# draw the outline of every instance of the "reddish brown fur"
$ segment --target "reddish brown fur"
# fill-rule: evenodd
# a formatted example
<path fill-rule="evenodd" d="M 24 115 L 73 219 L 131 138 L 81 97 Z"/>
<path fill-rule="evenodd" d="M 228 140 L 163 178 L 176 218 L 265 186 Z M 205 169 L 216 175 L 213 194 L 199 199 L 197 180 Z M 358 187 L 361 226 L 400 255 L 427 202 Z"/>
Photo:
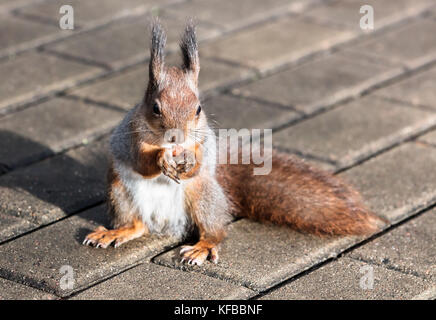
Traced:
<path fill-rule="evenodd" d="M 142 113 L 146 115 L 147 123 L 157 132 L 163 132 L 168 129 L 177 129 L 184 130 L 185 134 L 185 139 L 189 128 L 188 127 L 191 122 L 194 127 L 199 118 L 196 115 L 196 111 L 200 103 L 196 94 L 188 84 L 188 77 L 186 73 L 178 68 L 174 67 L 170 67 L 165 69 L 164 83 L 162 84 L 163 89 L 157 92 L 154 88 L 150 83 L 144 99 L 143 109 Z M 160 106 L 162 112 L 162 116 L 158 117 L 154 115 L 150 106 L 156 103 Z"/>
<path fill-rule="evenodd" d="M 112 230 L 108 230 L 102 226 L 98 227 L 95 231 L 87 235 L 87 240 L 91 243 L 104 248 L 105 248 L 115 241 L 115 246 L 118 246 L 126 242 L 139 237 L 147 232 L 147 228 L 143 222 L 139 219 L 134 218 L 130 224 Z"/>
<path fill-rule="evenodd" d="M 139 146 L 134 157 L 135 161 L 135 171 L 141 174 L 145 178 L 149 178 L 147 179 L 153 178 L 161 174 L 161 170 L 157 164 L 156 160 L 159 154 L 163 149 L 155 145 L 151 145 L 146 143 L 142 143 L 138 142 L 135 146 Z"/>
<path fill-rule="evenodd" d="M 281 153 L 273 152 L 272 172 L 267 176 L 253 175 L 253 165 L 220 165 L 217 171 L 218 181 L 224 188 L 233 205 L 233 212 L 236 216 L 245 217 L 260 221 L 268 221 L 278 224 L 284 224 L 296 229 L 320 235 L 355 235 L 370 234 L 378 230 L 384 221 L 372 213 L 363 205 L 358 193 L 335 176 L 311 167 L 297 158 Z"/>

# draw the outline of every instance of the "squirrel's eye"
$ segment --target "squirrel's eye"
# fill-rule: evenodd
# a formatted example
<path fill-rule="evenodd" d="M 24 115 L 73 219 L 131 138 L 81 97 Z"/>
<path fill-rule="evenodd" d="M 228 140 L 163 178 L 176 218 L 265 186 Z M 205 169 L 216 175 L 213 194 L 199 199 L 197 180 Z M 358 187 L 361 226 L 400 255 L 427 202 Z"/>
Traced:
<path fill-rule="evenodd" d="M 201 106 L 198 106 L 198 108 L 196 112 L 197 117 L 200 113 L 202 109 Z"/>
<path fill-rule="evenodd" d="M 156 102 L 153 106 L 153 113 L 157 115 L 160 115 L 161 113 L 161 112 L 160 108 Z"/>

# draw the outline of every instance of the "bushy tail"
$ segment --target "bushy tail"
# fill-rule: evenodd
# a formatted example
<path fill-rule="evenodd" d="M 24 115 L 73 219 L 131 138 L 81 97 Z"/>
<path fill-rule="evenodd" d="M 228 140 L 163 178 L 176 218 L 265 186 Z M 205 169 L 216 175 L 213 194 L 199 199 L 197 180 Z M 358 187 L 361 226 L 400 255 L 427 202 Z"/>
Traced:
<path fill-rule="evenodd" d="M 287 225 L 295 229 L 320 235 L 361 235 L 375 233 L 386 222 L 374 214 L 364 206 L 358 193 L 338 178 L 328 173 L 314 168 L 295 157 L 274 151 L 272 159 L 272 172 L 267 175 L 253 175 L 254 165 L 219 165 L 217 169 L 218 180 L 232 203 L 234 215 L 261 221 L 268 221 L 282 225 Z"/>

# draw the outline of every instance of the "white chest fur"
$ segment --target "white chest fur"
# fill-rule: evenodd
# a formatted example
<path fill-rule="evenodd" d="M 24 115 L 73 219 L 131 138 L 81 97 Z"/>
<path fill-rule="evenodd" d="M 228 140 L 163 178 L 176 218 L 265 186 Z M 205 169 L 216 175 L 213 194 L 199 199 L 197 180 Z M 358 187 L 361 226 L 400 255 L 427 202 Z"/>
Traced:
<path fill-rule="evenodd" d="M 142 218 L 152 233 L 165 234 L 169 234 L 178 237 L 184 236 L 188 223 L 188 216 L 185 211 L 184 196 L 184 186 L 182 181 L 179 185 L 162 174 L 156 178 L 150 179 L 145 179 L 129 167 L 123 164 L 119 164 L 116 168 L 124 185 L 125 185 L 131 198 L 131 209 L 135 210 Z"/>

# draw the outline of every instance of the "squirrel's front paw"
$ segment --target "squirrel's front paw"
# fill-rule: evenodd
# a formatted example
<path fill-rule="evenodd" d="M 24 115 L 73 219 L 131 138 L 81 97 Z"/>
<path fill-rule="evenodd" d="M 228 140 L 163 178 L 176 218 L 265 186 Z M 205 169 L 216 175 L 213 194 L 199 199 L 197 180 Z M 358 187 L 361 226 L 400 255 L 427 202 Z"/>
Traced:
<path fill-rule="evenodd" d="M 194 167 L 196 164 L 195 154 L 191 151 L 186 149 L 185 150 L 175 157 L 174 156 L 174 160 L 176 163 L 176 169 L 179 174 L 184 173 L 190 172 Z"/>
<path fill-rule="evenodd" d="M 159 152 L 157 159 L 157 164 L 161 170 L 163 174 L 174 180 L 175 182 L 180 183 L 180 182 L 177 169 L 177 164 L 174 159 L 172 150 L 168 149 L 164 149 Z"/>
<path fill-rule="evenodd" d="M 191 265 L 196 265 L 201 266 L 209 256 L 212 263 L 218 263 L 218 251 L 216 247 L 212 247 L 205 245 L 200 241 L 193 246 L 183 246 L 181 250 L 180 249 L 180 254 L 182 258 L 180 263 L 186 262 Z"/>

